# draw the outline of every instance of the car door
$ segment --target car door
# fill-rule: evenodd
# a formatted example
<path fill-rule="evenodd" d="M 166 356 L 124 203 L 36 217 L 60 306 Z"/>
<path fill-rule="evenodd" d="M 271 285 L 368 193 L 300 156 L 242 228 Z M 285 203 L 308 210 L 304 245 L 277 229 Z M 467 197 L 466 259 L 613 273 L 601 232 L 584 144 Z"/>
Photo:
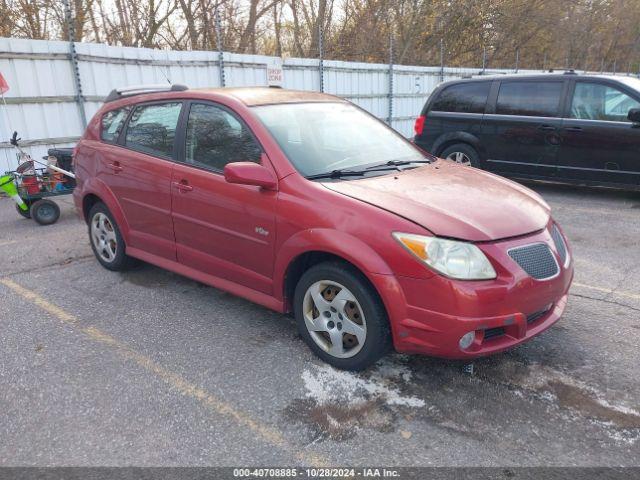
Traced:
<path fill-rule="evenodd" d="M 571 96 L 567 117 L 563 121 L 561 134 L 562 142 L 558 157 L 559 176 L 568 179 L 636 185 L 640 182 L 640 129 L 626 118 L 631 108 L 640 108 L 640 93 L 612 81 L 604 79 L 572 81 Z"/>
<path fill-rule="evenodd" d="M 148 253 L 175 261 L 175 245 L 171 215 L 171 183 L 173 164 L 175 153 L 175 136 L 182 105 L 181 101 L 142 104 L 134 107 L 118 140 L 119 148 L 111 148 L 106 152 L 104 165 L 107 175 L 106 182 L 118 201 L 123 212 L 129 228 L 128 247 L 138 248 Z"/>
<path fill-rule="evenodd" d="M 557 150 L 560 142 L 561 112 L 561 101 L 565 92 L 565 82 L 561 77 L 547 79 L 513 79 L 498 81 L 494 86 L 488 109 L 483 118 L 481 140 L 485 149 L 486 161 L 485 165 L 488 170 L 509 175 L 519 175 L 543 177 L 551 177 L 555 175 Z"/>
<path fill-rule="evenodd" d="M 234 112 L 219 104 L 204 102 L 191 102 L 185 118 L 181 157 L 173 171 L 172 187 L 173 206 L 172 210 L 178 262 L 206 274 L 234 282 L 268 294 L 272 294 L 272 278 L 275 235 L 275 213 L 277 192 L 264 190 L 259 187 L 227 183 L 223 174 L 224 165 L 238 161 L 249 161 L 263 164 L 272 169 L 261 147 L 247 126 Z"/>

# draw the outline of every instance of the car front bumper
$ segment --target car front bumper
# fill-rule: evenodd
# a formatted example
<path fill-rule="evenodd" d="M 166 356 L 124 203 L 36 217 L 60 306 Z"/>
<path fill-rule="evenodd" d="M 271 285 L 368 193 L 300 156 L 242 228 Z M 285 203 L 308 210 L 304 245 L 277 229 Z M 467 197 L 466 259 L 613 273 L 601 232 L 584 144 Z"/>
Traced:
<path fill-rule="evenodd" d="M 545 330 L 558 321 L 567 304 L 568 293 L 573 276 L 573 261 L 570 249 L 567 263 L 562 265 L 558 258 L 559 273 L 551 279 L 536 280 L 528 275 L 507 255 L 508 249 L 532 243 L 544 242 L 550 245 L 552 252 L 557 255 L 549 231 L 545 231 L 524 237 L 487 244 L 478 245 L 492 261 L 498 273 L 497 279 L 486 281 L 461 281 L 449 279 L 439 275 L 426 279 L 379 275 L 375 280 L 379 291 L 385 292 L 382 296 L 389 315 L 396 350 L 405 353 L 414 353 L 453 359 L 468 359 L 498 353 L 527 341 Z M 461 337 L 469 332 L 475 332 L 471 345 L 463 349 L 459 344 Z"/>

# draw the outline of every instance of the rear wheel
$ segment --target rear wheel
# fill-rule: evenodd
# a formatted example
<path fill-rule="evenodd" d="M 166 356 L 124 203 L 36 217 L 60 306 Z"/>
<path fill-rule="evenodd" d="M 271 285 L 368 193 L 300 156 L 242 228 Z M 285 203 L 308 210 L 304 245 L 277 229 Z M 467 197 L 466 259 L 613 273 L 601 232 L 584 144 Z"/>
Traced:
<path fill-rule="evenodd" d="M 60 213 L 60 209 L 56 203 L 47 199 L 41 199 L 34 202 L 30 207 L 30 217 L 34 219 L 39 225 L 49 225 L 54 223 L 59 219 Z"/>
<path fill-rule="evenodd" d="M 92 249 L 97 259 L 103 267 L 113 271 L 120 271 L 128 269 L 134 263 L 133 259 L 125 254 L 125 244 L 119 229 L 111 214 L 107 208 L 103 203 L 96 203 L 91 209 L 89 213 L 89 233 Z"/>
<path fill-rule="evenodd" d="M 459 143 L 450 146 L 443 150 L 439 157 L 461 164 L 475 167 L 479 167 L 479 156 L 476 150 L 468 144 L 463 143 Z"/>
<path fill-rule="evenodd" d="M 391 345 L 391 336 L 385 309 L 377 294 L 361 273 L 346 263 L 328 262 L 314 266 L 303 275 L 296 288 L 294 298 L 294 310 L 299 333 L 316 355 L 328 363 L 338 368 L 350 370 L 362 370 L 373 364 L 387 352 Z"/>

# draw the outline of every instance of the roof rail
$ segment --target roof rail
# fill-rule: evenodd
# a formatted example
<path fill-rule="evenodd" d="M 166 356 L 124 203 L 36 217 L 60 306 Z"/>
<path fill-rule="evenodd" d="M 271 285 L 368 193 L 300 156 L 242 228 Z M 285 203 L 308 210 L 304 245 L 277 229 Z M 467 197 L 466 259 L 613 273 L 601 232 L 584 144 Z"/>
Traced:
<path fill-rule="evenodd" d="M 105 98 L 105 103 L 115 101 L 127 97 L 143 94 L 162 92 L 177 91 L 184 91 L 189 89 L 186 85 L 176 84 L 171 85 L 167 84 L 156 84 L 154 85 L 141 85 L 118 88 L 111 91 L 109 95 Z"/>
<path fill-rule="evenodd" d="M 566 71 L 565 70 L 564 75 L 577 75 L 577 74 L 574 69 L 570 69 Z"/>

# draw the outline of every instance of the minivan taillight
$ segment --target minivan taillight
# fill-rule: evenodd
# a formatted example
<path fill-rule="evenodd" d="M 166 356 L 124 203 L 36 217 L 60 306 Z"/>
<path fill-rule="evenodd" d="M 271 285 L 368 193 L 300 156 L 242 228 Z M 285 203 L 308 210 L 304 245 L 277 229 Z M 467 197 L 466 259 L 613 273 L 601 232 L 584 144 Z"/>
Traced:
<path fill-rule="evenodd" d="M 426 116 L 422 115 L 418 117 L 417 116 L 414 127 L 414 131 L 416 135 L 422 135 L 426 118 Z"/>

